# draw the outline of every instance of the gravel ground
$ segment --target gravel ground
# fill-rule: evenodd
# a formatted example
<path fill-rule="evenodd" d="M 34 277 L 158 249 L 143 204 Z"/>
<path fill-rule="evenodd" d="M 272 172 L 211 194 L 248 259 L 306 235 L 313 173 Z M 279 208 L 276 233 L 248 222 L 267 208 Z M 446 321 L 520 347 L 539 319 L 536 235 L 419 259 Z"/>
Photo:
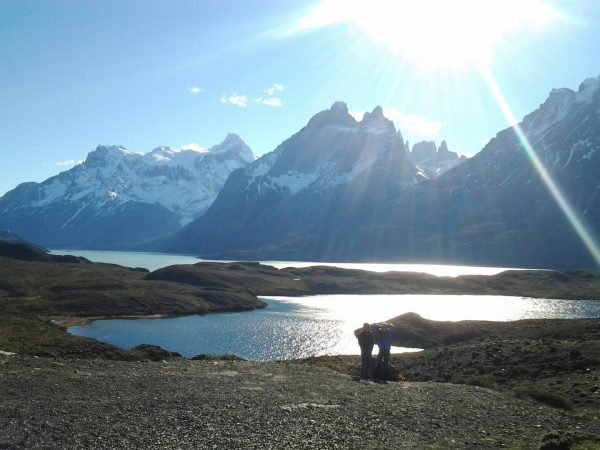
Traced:
<path fill-rule="evenodd" d="M 203 361 L 175 360 L 159 362 L 118 362 L 102 360 L 67 360 L 0 355 L 0 449 L 26 448 L 71 449 L 100 448 L 156 449 L 175 448 L 358 448 L 537 448 L 541 437 L 552 430 L 578 430 L 600 435 L 600 421 L 596 418 L 587 418 L 487 389 L 461 385 L 410 382 L 382 384 L 359 381 L 326 369 L 287 363 L 262 363 L 239 361 Z"/>

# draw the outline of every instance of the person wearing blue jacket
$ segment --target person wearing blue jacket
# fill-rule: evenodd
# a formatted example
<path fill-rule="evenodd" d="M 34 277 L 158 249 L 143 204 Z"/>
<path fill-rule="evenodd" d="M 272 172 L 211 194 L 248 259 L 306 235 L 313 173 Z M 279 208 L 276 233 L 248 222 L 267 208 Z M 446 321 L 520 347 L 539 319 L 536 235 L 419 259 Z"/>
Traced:
<path fill-rule="evenodd" d="M 384 369 L 384 374 L 387 374 L 387 370 L 389 365 L 389 361 L 391 348 L 392 330 L 390 329 L 394 327 L 386 323 L 383 323 L 380 328 L 378 335 L 377 344 L 379 349 L 375 374 L 380 374 L 380 369 L 382 362 Z"/>

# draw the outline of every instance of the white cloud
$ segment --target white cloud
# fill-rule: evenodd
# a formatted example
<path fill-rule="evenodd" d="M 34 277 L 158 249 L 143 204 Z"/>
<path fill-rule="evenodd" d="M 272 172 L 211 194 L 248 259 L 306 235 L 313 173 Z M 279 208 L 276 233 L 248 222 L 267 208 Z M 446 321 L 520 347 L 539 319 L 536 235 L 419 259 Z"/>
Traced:
<path fill-rule="evenodd" d="M 429 119 L 423 116 L 407 114 L 405 114 L 393 108 L 387 108 L 384 113 L 387 117 L 395 123 L 397 129 L 406 134 L 425 139 L 433 139 L 438 136 L 442 126 L 441 122 Z"/>
<path fill-rule="evenodd" d="M 255 98 L 255 103 L 267 106 L 274 107 L 280 107 L 284 104 L 283 103 L 281 99 L 277 97 L 273 97 L 265 98 L 260 97 L 256 99 Z"/>
<path fill-rule="evenodd" d="M 412 141 L 417 140 L 433 140 L 437 138 L 442 127 L 441 122 L 429 119 L 423 116 L 404 113 L 395 108 L 383 108 L 385 117 L 393 121 L 397 130 L 401 131 L 404 138 L 408 138 Z M 365 111 L 353 111 L 349 113 L 357 120 L 361 120 Z"/>
<path fill-rule="evenodd" d="M 276 94 L 284 91 L 284 89 L 283 85 L 279 83 L 275 83 L 272 87 L 269 88 L 264 91 L 267 95 L 272 96 Z"/>
<path fill-rule="evenodd" d="M 349 114 L 352 116 L 358 121 L 362 120 L 363 116 L 366 111 L 366 110 L 362 111 L 349 111 Z"/>
<path fill-rule="evenodd" d="M 228 95 L 223 94 L 221 98 L 221 102 L 225 104 L 230 104 L 239 107 L 243 107 L 244 109 L 247 105 L 247 97 L 244 95 L 238 95 L 235 93 L 233 94 L 228 96 Z"/>
<path fill-rule="evenodd" d="M 60 166 L 74 166 L 80 164 L 84 162 L 83 160 L 64 160 L 66 161 L 61 161 L 55 162 L 55 165 Z"/>
<path fill-rule="evenodd" d="M 193 86 L 193 87 L 188 88 L 188 92 L 193 95 L 197 95 L 205 91 L 201 88 L 197 86 Z"/>

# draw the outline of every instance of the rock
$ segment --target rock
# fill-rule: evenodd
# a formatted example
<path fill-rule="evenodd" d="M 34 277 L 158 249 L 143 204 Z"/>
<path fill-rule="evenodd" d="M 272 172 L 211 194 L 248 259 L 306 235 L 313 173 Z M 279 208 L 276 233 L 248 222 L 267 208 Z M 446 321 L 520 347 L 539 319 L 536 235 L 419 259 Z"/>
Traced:
<path fill-rule="evenodd" d="M 230 361 L 246 361 L 246 360 L 236 355 L 224 354 L 226 355 L 218 355 L 198 354 L 189 359 L 199 361 L 207 360 Z"/>
<path fill-rule="evenodd" d="M 374 378 L 381 380 L 392 381 L 402 381 L 403 377 L 400 372 L 398 368 L 390 364 L 389 363 L 386 369 L 382 364 L 377 372 L 374 372 Z M 376 361 L 373 361 L 373 367 L 376 367 Z"/>
<path fill-rule="evenodd" d="M 176 352 L 172 352 L 155 345 L 142 344 L 133 348 L 132 351 L 142 353 L 144 357 L 153 361 L 158 361 L 168 359 L 178 358 L 182 358 L 181 354 Z"/>

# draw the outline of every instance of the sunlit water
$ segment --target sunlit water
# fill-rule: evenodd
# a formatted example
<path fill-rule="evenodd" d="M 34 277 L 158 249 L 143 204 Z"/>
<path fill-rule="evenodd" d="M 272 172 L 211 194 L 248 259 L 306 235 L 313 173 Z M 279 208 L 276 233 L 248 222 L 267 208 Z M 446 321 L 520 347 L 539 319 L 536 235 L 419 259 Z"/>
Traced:
<path fill-rule="evenodd" d="M 275 297 L 265 298 L 269 305 L 266 309 L 240 313 L 225 313 L 167 319 L 115 320 L 96 321 L 89 325 L 69 328 L 71 333 L 94 338 L 127 349 L 143 343 L 154 344 L 189 357 L 199 354 L 234 354 L 251 360 L 275 360 L 339 354 L 355 354 L 359 352 L 353 331 L 364 322 L 380 322 L 411 311 L 433 320 L 455 320 L 476 319 L 502 321 L 530 318 L 575 318 L 600 317 L 600 302 L 536 299 L 513 297 L 488 296 L 384 295 L 364 296 L 335 295 L 297 298 Z M 396 352 L 408 350 L 403 348 L 395 348 Z"/>
<path fill-rule="evenodd" d="M 127 349 L 142 344 L 154 344 L 189 357 L 199 354 L 234 354 L 251 360 L 274 360 L 338 354 L 355 354 L 359 352 L 353 331 L 366 321 L 371 323 L 384 321 L 407 312 L 415 312 L 426 318 L 437 320 L 485 320 L 504 321 L 528 318 L 573 318 L 600 317 L 600 302 L 537 299 L 499 296 L 415 295 L 324 295 L 303 298 L 263 297 L 269 303 L 266 309 L 240 313 L 226 313 L 165 319 L 123 320 L 96 321 L 86 326 L 71 327 L 69 331 L 74 334 L 90 337 Z M 411 271 L 428 273 L 440 276 L 455 276 L 468 274 L 491 275 L 501 272 L 504 268 L 414 264 L 322 263 L 279 261 L 263 262 L 276 267 L 306 267 L 317 264 L 381 272 L 390 271 Z M 172 264 L 192 264 L 203 261 L 192 255 L 180 255 L 133 252 L 54 250 L 54 254 L 71 254 L 85 257 L 96 262 L 114 263 L 130 267 L 142 267 L 152 271 Z M 397 347 L 396 352 L 409 350 Z"/>
<path fill-rule="evenodd" d="M 376 272 L 399 271 L 405 271 L 427 273 L 439 276 L 480 275 L 493 275 L 509 269 L 507 268 L 427 264 L 383 263 L 332 263 L 297 261 L 262 261 L 263 264 L 270 265 L 277 268 L 294 267 L 302 268 L 317 265 L 364 270 Z M 95 262 L 112 263 L 130 267 L 140 267 L 153 271 L 170 265 L 181 264 L 194 264 L 205 260 L 200 259 L 192 255 L 180 255 L 145 252 L 93 251 L 86 250 L 53 250 L 52 253 L 56 254 L 81 256 Z"/>

